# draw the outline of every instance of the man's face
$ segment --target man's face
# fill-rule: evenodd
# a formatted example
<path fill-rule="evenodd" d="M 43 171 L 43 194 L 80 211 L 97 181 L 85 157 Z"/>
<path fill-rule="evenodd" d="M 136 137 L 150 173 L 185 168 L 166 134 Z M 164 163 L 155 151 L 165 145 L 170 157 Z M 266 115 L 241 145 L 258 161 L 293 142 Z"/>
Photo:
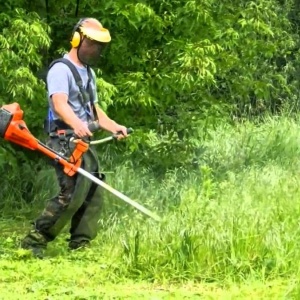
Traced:
<path fill-rule="evenodd" d="M 84 36 L 82 39 L 80 44 L 78 48 L 78 53 L 77 51 L 78 58 L 83 64 L 92 66 L 96 64 L 100 58 L 100 56 L 106 44 L 104 43 L 98 42 L 89 38 Z"/>

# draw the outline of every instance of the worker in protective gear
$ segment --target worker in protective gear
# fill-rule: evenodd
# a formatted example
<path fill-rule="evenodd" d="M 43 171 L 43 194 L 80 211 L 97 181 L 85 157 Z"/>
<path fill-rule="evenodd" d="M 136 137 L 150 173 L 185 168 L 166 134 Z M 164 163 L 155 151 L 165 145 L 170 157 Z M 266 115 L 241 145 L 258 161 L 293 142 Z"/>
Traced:
<path fill-rule="evenodd" d="M 98 104 L 95 74 L 91 67 L 100 57 L 101 52 L 107 43 L 111 41 L 110 33 L 98 20 L 91 18 L 86 18 L 80 20 L 74 27 L 71 38 L 72 48 L 63 58 L 52 65 L 47 74 L 47 85 L 49 108 L 51 119 L 48 118 L 49 134 L 47 145 L 66 157 L 70 156 L 75 145 L 70 140 L 68 134 L 74 134 L 80 138 L 91 138 L 92 134 L 88 127 L 89 123 L 96 120 L 102 129 L 114 134 L 120 133 L 119 138 L 127 137 L 127 130 L 125 126 L 120 125 L 108 117 Z M 59 194 L 49 201 L 41 215 L 34 221 L 32 230 L 27 234 L 21 242 L 21 248 L 30 249 L 37 256 L 41 256 L 49 241 L 53 241 L 70 220 L 70 232 L 69 246 L 71 250 L 82 248 L 90 244 L 97 234 L 97 226 L 100 215 L 102 201 L 101 188 L 86 178 L 80 175 L 69 176 L 65 174 L 61 165 L 54 164 L 60 189 Z M 104 181 L 104 176 L 100 173 L 98 157 L 91 145 L 88 151 L 83 155 L 82 168 Z M 75 75 L 80 76 L 80 81 Z"/>

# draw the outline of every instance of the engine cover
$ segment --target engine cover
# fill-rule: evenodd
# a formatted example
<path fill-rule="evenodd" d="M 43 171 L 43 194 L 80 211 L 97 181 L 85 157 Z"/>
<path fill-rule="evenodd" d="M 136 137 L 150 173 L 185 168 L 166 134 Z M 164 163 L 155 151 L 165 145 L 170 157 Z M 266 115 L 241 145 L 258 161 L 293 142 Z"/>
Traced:
<path fill-rule="evenodd" d="M 0 137 L 4 138 L 6 131 L 12 119 L 13 115 L 12 113 L 3 107 L 1 107 L 0 110 Z"/>

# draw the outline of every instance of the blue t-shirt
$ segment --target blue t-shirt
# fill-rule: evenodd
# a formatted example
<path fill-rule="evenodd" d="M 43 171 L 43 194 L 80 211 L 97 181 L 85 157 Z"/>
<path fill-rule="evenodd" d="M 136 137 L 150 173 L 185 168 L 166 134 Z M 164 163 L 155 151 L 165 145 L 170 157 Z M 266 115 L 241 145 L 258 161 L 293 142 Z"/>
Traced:
<path fill-rule="evenodd" d="M 65 93 L 68 97 L 68 102 L 74 112 L 82 121 L 87 122 L 93 118 L 93 111 L 90 106 L 90 103 L 87 103 L 84 108 L 78 96 L 79 92 L 79 88 L 76 83 L 75 79 L 69 67 L 65 63 L 58 62 L 53 65 L 49 71 L 47 75 L 47 80 L 48 98 L 49 104 L 54 120 L 60 119 L 55 113 L 51 96 L 57 93 Z M 83 83 L 83 87 L 86 88 L 88 81 L 88 75 L 87 68 L 83 66 L 81 67 L 74 64 L 80 75 Z M 91 86 L 94 94 L 94 103 L 98 102 L 97 93 L 95 83 L 95 74 L 92 69 L 93 80 L 89 81 Z M 65 54 L 64 57 L 72 62 L 67 54 Z"/>

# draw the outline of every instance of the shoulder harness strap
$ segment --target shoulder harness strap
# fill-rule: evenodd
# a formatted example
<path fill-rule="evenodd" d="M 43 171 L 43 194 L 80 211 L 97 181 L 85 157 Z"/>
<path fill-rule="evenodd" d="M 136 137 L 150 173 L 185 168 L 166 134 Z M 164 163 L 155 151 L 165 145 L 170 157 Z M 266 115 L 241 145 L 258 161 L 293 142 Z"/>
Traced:
<path fill-rule="evenodd" d="M 74 65 L 68 59 L 64 58 L 60 58 L 51 62 L 49 66 L 49 69 L 56 63 L 60 62 L 66 64 L 69 68 L 70 69 L 75 80 L 76 84 L 79 88 L 80 93 L 79 98 L 81 104 L 85 109 L 85 102 L 86 104 L 89 100 L 90 101 L 90 105 L 93 111 L 95 120 L 97 120 L 97 114 L 96 109 L 94 103 L 94 94 L 90 82 L 95 80 L 94 79 L 90 66 L 87 66 L 88 78 L 87 88 L 85 90 L 84 88 L 82 79 L 78 71 Z M 86 92 L 87 91 L 89 95 L 89 99 L 87 99 Z M 96 84 L 95 81 L 94 84 Z"/>
<path fill-rule="evenodd" d="M 78 71 L 74 65 L 68 59 L 64 58 L 60 58 L 51 62 L 49 66 L 49 69 L 55 64 L 59 62 L 66 64 L 70 69 L 74 77 L 75 81 L 79 88 L 83 88 L 83 83 L 80 75 Z"/>
<path fill-rule="evenodd" d="M 89 94 L 90 104 L 93 110 L 95 120 L 99 120 L 98 119 L 96 108 L 94 104 L 95 97 L 94 92 L 92 88 L 91 82 L 93 82 L 96 87 L 95 77 L 94 79 L 94 77 L 91 69 L 88 65 L 87 67 L 88 77 L 87 89 Z"/>

